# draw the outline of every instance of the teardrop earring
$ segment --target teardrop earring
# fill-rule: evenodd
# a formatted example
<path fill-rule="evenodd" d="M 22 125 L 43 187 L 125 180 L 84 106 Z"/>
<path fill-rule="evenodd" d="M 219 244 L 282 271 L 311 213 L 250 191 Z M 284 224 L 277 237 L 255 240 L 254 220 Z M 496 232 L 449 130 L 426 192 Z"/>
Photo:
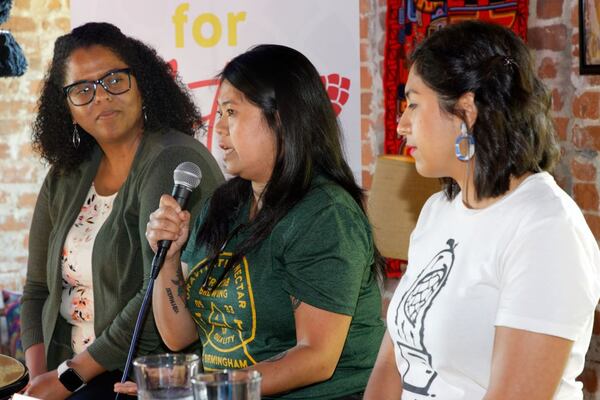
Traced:
<path fill-rule="evenodd" d="M 468 161 L 474 156 L 475 150 L 475 140 L 472 134 L 469 134 L 466 125 L 463 121 L 461 124 L 461 134 L 456 138 L 455 143 L 455 154 L 457 158 L 461 161 Z M 467 149 L 466 154 L 463 154 L 461 147 L 463 141 L 467 141 Z"/>
<path fill-rule="evenodd" d="M 80 142 L 80 136 L 77 127 L 77 123 L 74 122 L 73 124 L 72 141 L 74 147 L 76 150 L 79 146 Z"/>

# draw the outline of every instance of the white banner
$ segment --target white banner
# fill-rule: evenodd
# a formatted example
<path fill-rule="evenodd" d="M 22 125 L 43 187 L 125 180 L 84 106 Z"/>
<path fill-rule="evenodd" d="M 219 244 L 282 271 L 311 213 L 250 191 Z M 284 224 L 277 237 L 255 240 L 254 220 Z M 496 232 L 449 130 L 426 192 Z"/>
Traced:
<path fill-rule="evenodd" d="M 284 44 L 300 51 L 313 62 L 323 79 L 343 129 L 346 157 L 358 182 L 361 182 L 360 90 L 359 1 L 339 0 L 199 0 L 187 2 L 181 1 L 115 0 L 71 0 L 72 27 L 91 21 L 103 21 L 115 24 L 126 34 L 137 38 L 153 46 L 161 56 L 173 66 L 193 93 L 208 126 L 208 131 L 202 140 L 220 161 L 221 155 L 213 129 L 216 108 L 215 97 L 217 82 L 215 78 L 227 61 L 257 44 L 266 43 Z"/>

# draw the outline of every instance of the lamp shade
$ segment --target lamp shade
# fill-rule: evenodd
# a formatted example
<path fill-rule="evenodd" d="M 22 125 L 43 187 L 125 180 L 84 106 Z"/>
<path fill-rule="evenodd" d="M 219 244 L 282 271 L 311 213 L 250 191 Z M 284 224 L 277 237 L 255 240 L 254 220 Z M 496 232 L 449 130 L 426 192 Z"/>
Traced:
<path fill-rule="evenodd" d="M 378 157 L 373 181 L 368 200 L 368 212 L 370 221 L 373 227 L 375 242 L 381 254 L 387 258 L 402 260 L 408 260 L 408 247 L 410 235 L 416 224 L 417 218 L 424 203 L 432 194 L 441 190 L 439 180 L 420 176 L 416 171 L 414 161 L 411 157 L 390 155 Z"/>

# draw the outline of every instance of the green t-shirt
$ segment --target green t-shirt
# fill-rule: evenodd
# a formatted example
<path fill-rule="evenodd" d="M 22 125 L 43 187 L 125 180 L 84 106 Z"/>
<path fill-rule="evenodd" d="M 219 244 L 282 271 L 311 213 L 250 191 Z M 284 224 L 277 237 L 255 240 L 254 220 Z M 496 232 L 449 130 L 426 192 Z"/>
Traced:
<path fill-rule="evenodd" d="M 198 218 L 181 259 L 191 267 L 187 282 L 187 305 L 197 324 L 203 347 L 202 360 L 205 369 L 246 368 L 296 346 L 294 315 L 290 295 L 315 307 L 353 317 L 346 342 L 334 375 L 329 380 L 286 393 L 277 398 L 302 399 L 329 399 L 364 390 L 377 355 L 384 329 L 380 316 L 381 296 L 371 267 L 374 259 L 373 239 L 367 218 L 347 192 L 337 185 L 322 178 L 316 178 L 310 191 L 274 228 L 269 237 L 231 269 L 218 286 L 209 292 L 201 286 L 207 278 L 206 247 L 196 245 L 196 235 L 203 218 Z M 208 280 L 209 285 L 214 284 L 221 275 L 235 247 L 248 232 L 241 230 L 228 241 Z M 248 220 L 249 202 L 232 225 L 232 229 Z"/>

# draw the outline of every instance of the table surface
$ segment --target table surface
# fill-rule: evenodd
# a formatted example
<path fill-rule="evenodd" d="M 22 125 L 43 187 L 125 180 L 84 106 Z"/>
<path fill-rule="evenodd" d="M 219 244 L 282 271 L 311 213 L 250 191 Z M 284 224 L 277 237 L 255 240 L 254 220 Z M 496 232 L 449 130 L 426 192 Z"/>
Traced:
<path fill-rule="evenodd" d="M 23 364 L 19 361 L 11 357 L 4 355 L 0 355 L 0 387 L 6 386 L 16 382 L 25 374 L 26 370 Z"/>

